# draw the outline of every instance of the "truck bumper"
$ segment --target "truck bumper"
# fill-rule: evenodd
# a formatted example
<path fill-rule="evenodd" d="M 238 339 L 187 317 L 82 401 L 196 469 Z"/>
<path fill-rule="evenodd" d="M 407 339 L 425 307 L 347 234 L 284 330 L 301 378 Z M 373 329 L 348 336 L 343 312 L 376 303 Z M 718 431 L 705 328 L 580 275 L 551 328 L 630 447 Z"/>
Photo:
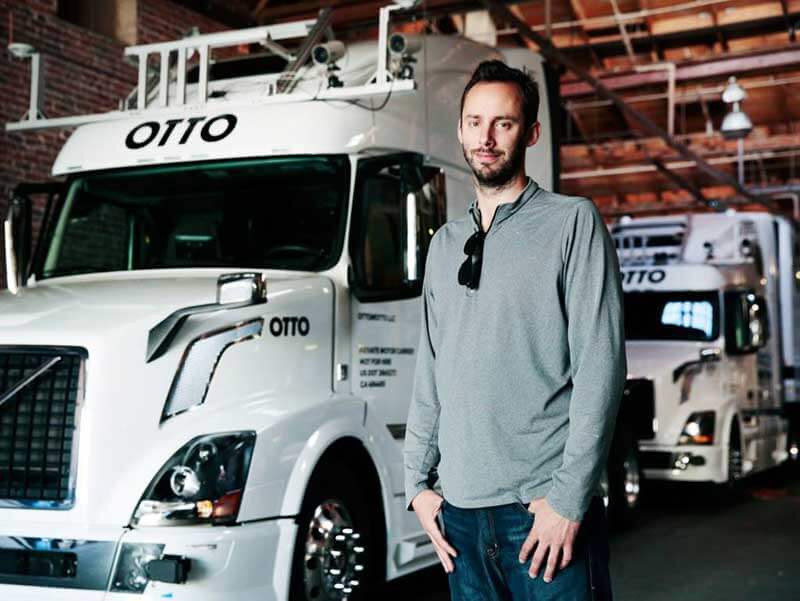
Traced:
<path fill-rule="evenodd" d="M 61 539 L 55 538 L 54 527 L 49 527 L 49 538 L 29 527 L 24 534 L 0 534 L 0 599 L 11 601 L 162 601 L 166 599 L 173 601 L 276 601 L 287 598 L 291 562 L 296 526 L 290 517 L 227 527 L 197 526 L 158 527 L 116 531 L 116 537 L 108 531 L 93 533 L 96 537 L 77 539 L 73 533 Z M 115 591 L 131 574 L 142 555 L 126 562 L 122 558 L 141 548 L 157 550 L 160 556 L 175 556 L 187 559 L 190 569 L 184 583 L 159 582 L 145 579 L 138 591 Z M 72 553 L 66 563 L 74 567 L 63 569 L 64 553 Z"/>
<path fill-rule="evenodd" d="M 726 479 L 725 450 L 720 446 L 711 445 L 707 446 L 650 446 L 640 445 L 640 464 L 644 477 L 650 479 L 695 482 L 721 482 Z"/>

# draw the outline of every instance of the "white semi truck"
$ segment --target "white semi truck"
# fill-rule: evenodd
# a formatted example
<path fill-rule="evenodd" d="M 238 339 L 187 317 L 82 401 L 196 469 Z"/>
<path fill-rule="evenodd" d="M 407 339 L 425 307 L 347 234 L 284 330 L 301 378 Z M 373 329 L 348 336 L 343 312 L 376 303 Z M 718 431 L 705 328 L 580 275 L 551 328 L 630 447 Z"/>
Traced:
<path fill-rule="evenodd" d="M 788 437 L 795 430 L 800 398 L 798 387 L 800 356 L 800 248 L 794 222 L 784 217 L 764 212 L 730 212 L 702 213 L 635 218 L 624 217 L 611 227 L 620 260 L 625 298 L 626 344 L 629 368 L 625 407 L 632 410 L 620 418 L 627 421 L 638 442 L 639 456 L 632 455 L 626 470 L 628 481 L 638 484 L 638 476 L 662 480 L 733 483 L 743 477 L 780 464 L 791 454 L 797 456 L 797 441 Z"/>
<path fill-rule="evenodd" d="M 380 12 L 380 40 L 349 45 L 322 40 L 328 24 L 310 21 L 201 36 L 126 49 L 141 65 L 132 109 L 43 121 L 35 110 L 8 130 L 77 126 L 51 169 L 58 183 L 19 186 L 5 224 L 8 290 L 0 295 L 0 599 L 12 601 L 151 599 L 249 601 L 367 598 L 374 585 L 436 563 L 436 554 L 403 496 L 402 447 L 418 340 L 422 270 L 430 237 L 446 219 L 464 214 L 472 195 L 471 179 L 455 136 L 461 91 L 479 61 L 496 58 L 530 70 L 539 83 L 541 139 L 527 154 L 528 173 L 543 187 L 553 189 L 558 157 L 550 122 L 559 80 L 536 54 L 521 49 L 502 52 L 459 37 L 390 37 L 390 6 Z M 260 43 L 268 55 L 212 63 L 210 49 Z M 30 244 L 30 198 L 37 193 L 50 196 L 35 249 Z"/>

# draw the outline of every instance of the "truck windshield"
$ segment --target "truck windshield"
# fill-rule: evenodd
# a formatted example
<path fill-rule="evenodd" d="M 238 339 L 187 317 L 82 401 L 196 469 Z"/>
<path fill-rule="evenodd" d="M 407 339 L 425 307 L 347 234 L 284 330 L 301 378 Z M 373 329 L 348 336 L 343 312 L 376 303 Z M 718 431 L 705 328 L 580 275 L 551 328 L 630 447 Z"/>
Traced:
<path fill-rule="evenodd" d="M 715 291 L 672 291 L 668 292 L 628 292 L 624 294 L 624 315 L 626 340 L 673 340 L 706 341 L 715 340 L 719 334 L 719 293 Z"/>
<path fill-rule="evenodd" d="M 39 278 L 106 271 L 198 267 L 241 267 L 320 271 L 336 264 L 343 242 L 350 177 L 349 157 L 317 155 L 140 168 L 86 175 L 73 179 L 63 202 L 43 234 L 44 247 L 36 272 Z"/>

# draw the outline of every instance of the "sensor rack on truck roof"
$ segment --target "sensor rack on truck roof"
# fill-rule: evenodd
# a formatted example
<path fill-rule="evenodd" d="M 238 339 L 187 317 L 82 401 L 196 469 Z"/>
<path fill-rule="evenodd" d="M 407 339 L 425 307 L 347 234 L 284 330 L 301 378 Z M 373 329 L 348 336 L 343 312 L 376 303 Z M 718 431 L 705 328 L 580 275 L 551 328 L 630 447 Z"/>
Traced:
<path fill-rule="evenodd" d="M 732 212 L 723 214 L 702 213 L 639 218 L 623 218 L 611 228 L 621 266 L 685 264 L 703 264 L 716 265 L 737 264 L 757 259 L 761 250 L 758 243 L 756 222 L 768 218 L 766 214 Z"/>
<path fill-rule="evenodd" d="M 678 262 L 683 254 L 683 246 L 688 225 L 685 215 L 666 221 L 661 221 L 649 223 L 637 221 L 631 222 L 624 220 L 614 226 L 611 231 L 617 250 L 621 266 L 666 264 Z"/>
<path fill-rule="evenodd" d="M 212 65 L 211 50 L 259 43 L 268 53 L 286 60 L 285 68 L 263 80 L 263 88 L 255 98 L 251 95 L 246 101 L 248 105 L 315 101 L 352 100 L 412 92 L 416 87 L 413 77 L 413 54 L 417 49 L 401 34 L 388 35 L 390 13 L 405 8 L 397 4 L 382 7 L 379 12 L 379 32 L 375 64 L 368 77 L 359 84 L 349 85 L 336 76 L 336 63 L 344 51 L 344 44 L 331 38 L 331 8 L 320 10 L 319 18 L 224 32 L 190 36 L 179 40 L 126 47 L 123 54 L 138 61 L 138 84 L 132 94 L 133 108 L 128 108 L 128 99 L 121 102 L 120 110 L 48 119 L 42 114 L 40 92 L 44 86 L 39 53 L 26 44 L 14 44 L 15 56 L 31 59 L 31 80 L 29 110 L 20 121 L 6 124 L 6 131 L 13 131 L 72 127 L 99 121 L 111 121 L 146 115 L 150 117 L 184 107 L 202 107 L 215 92 L 209 90 L 209 72 Z M 296 87 L 308 69 L 309 58 L 313 60 L 311 76 L 324 82 L 314 93 Z M 187 71 L 197 68 L 197 72 L 193 95 L 187 94 Z M 300 39 L 300 43 L 294 52 L 283 46 L 280 41 Z M 157 75 L 153 71 L 150 57 L 158 57 Z M 197 52 L 196 68 L 190 64 L 190 58 Z M 390 51 L 393 59 L 391 63 L 387 60 Z"/>

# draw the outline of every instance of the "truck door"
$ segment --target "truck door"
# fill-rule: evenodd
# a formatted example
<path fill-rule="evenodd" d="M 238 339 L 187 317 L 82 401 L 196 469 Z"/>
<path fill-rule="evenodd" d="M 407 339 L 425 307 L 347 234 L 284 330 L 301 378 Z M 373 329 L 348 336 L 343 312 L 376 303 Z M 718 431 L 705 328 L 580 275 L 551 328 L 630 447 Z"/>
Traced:
<path fill-rule="evenodd" d="M 361 160 L 358 168 L 350 237 L 350 284 L 355 298 L 351 306 L 353 381 L 354 393 L 367 401 L 369 409 L 386 427 L 400 447 L 404 438 L 406 421 L 412 388 L 419 332 L 421 303 L 420 296 L 428 247 L 435 230 L 444 223 L 446 209 L 443 170 L 425 165 L 420 154 L 404 153 Z"/>
<path fill-rule="evenodd" d="M 762 330 L 763 345 L 759 347 L 756 353 L 756 358 L 758 381 L 758 389 L 759 407 L 764 408 L 778 408 L 779 404 L 773 390 L 773 375 L 775 356 L 773 348 L 769 343 L 772 336 L 770 324 L 770 316 L 767 302 L 762 296 L 755 296 L 755 302 L 750 303 L 749 307 L 751 314 L 758 311 L 763 311 L 762 320 Z"/>

